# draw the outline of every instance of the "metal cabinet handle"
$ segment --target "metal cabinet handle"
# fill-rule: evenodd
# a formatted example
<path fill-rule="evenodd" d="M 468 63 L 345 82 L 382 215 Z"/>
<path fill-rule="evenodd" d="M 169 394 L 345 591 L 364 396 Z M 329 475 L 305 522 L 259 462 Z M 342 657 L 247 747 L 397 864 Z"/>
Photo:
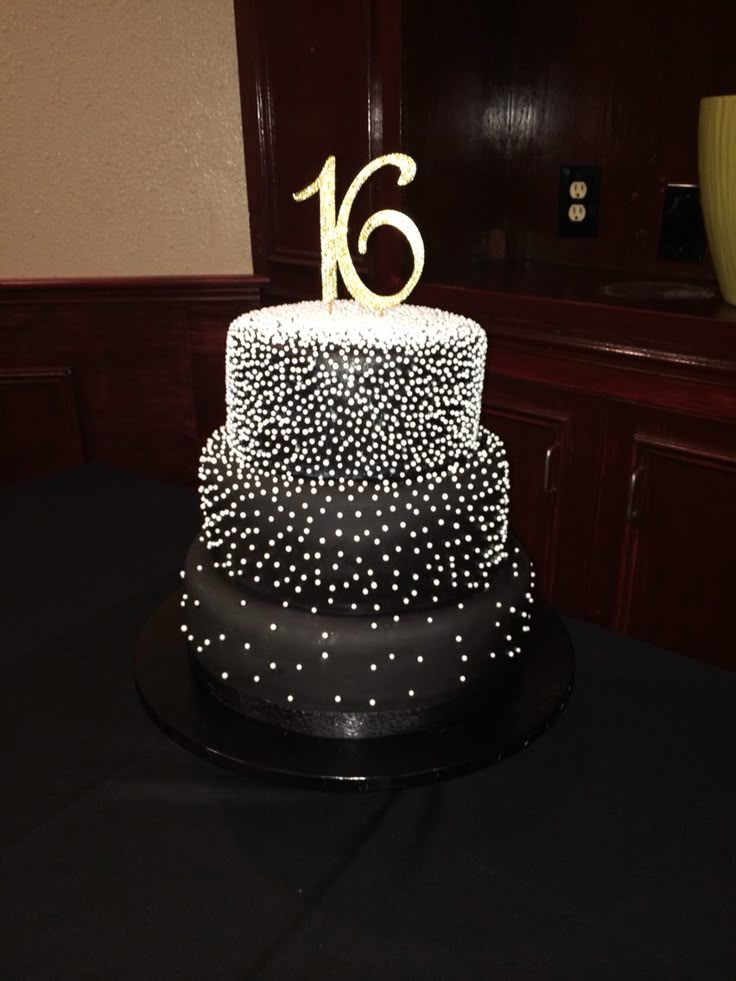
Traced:
<path fill-rule="evenodd" d="M 632 473 L 630 477 L 626 517 L 628 521 L 633 522 L 639 519 L 640 512 L 636 505 L 637 489 L 640 477 L 643 475 L 645 468 L 640 464 Z"/>
<path fill-rule="evenodd" d="M 557 488 L 556 484 L 552 484 L 551 471 L 551 462 L 554 454 L 561 447 L 558 440 L 547 449 L 545 456 L 543 479 L 543 492 L 546 494 L 551 494 L 556 492 Z"/>

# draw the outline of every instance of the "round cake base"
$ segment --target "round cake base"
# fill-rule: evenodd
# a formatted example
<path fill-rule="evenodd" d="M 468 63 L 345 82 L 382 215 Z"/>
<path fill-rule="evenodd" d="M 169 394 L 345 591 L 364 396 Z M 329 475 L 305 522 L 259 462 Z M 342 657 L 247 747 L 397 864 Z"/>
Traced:
<path fill-rule="evenodd" d="M 458 775 L 498 761 L 524 748 L 548 729 L 565 707 L 573 687 L 574 653 L 567 631 L 556 613 L 538 603 L 535 609 L 534 623 L 520 667 L 519 683 L 503 712 L 495 701 L 492 714 L 481 709 L 461 721 L 424 732 L 370 739 L 331 739 L 295 734 L 246 718 L 220 704 L 203 690 L 191 671 L 187 643 L 180 630 L 179 596 L 173 595 L 152 615 L 141 636 L 135 658 L 136 687 L 153 719 L 177 743 L 216 764 L 243 772 L 247 775 L 295 785 L 308 785 L 330 789 L 379 789 L 420 784 Z"/>

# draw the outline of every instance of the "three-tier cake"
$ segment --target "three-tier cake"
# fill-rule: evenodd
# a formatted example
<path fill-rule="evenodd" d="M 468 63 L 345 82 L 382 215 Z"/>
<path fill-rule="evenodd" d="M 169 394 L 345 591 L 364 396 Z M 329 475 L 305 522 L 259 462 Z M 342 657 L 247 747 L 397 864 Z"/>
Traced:
<path fill-rule="evenodd" d="M 351 301 L 314 301 L 261 309 L 236 319 L 229 328 L 226 369 L 226 423 L 206 443 L 199 466 L 202 532 L 187 554 L 183 625 L 196 673 L 217 699 L 246 716 L 297 732 L 348 739 L 410 732 L 444 724 L 508 696 L 532 621 L 533 575 L 527 555 L 508 531 L 509 473 L 502 441 L 479 424 L 487 338 L 479 325 L 461 316 L 420 306 L 397 306 L 380 315 Z"/>

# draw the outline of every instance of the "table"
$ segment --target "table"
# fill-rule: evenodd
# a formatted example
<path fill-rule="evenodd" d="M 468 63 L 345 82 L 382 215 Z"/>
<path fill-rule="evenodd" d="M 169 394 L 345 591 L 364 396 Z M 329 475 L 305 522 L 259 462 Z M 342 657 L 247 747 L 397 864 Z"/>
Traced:
<path fill-rule="evenodd" d="M 578 655 L 575 692 L 563 716 L 541 740 L 501 764 L 438 785 L 357 794 L 274 787 L 211 766 L 168 740 L 148 718 L 134 689 L 132 655 L 141 626 L 176 585 L 184 552 L 198 525 L 194 494 L 99 464 L 4 488 L 0 493 L 3 540 L 0 579 L 3 629 L 2 752 L 4 801 L 0 816 L 0 977 L 21 981 L 301 979 L 570 981 L 574 979 L 733 979 L 736 966 L 736 789 L 734 784 L 736 676 L 578 622 L 567 622 Z"/>

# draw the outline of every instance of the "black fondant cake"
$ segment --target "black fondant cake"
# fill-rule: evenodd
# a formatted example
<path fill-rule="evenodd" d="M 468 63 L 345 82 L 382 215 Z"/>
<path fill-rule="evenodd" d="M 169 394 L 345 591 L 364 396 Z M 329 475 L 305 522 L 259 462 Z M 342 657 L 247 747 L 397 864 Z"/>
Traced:
<path fill-rule="evenodd" d="M 486 343 L 482 328 L 464 317 L 408 304 L 378 316 L 349 300 L 332 303 L 312 302 L 262 309 L 236 320 L 229 330 L 226 372 L 227 421 L 206 443 L 199 466 L 203 532 L 188 554 L 185 572 L 184 624 L 195 671 L 215 697 L 239 712 L 295 731 L 334 737 L 377 736 L 435 726 L 472 710 L 473 699 L 506 698 L 531 625 L 533 573 L 527 555 L 508 533 L 508 467 L 501 439 L 479 426 Z"/>

